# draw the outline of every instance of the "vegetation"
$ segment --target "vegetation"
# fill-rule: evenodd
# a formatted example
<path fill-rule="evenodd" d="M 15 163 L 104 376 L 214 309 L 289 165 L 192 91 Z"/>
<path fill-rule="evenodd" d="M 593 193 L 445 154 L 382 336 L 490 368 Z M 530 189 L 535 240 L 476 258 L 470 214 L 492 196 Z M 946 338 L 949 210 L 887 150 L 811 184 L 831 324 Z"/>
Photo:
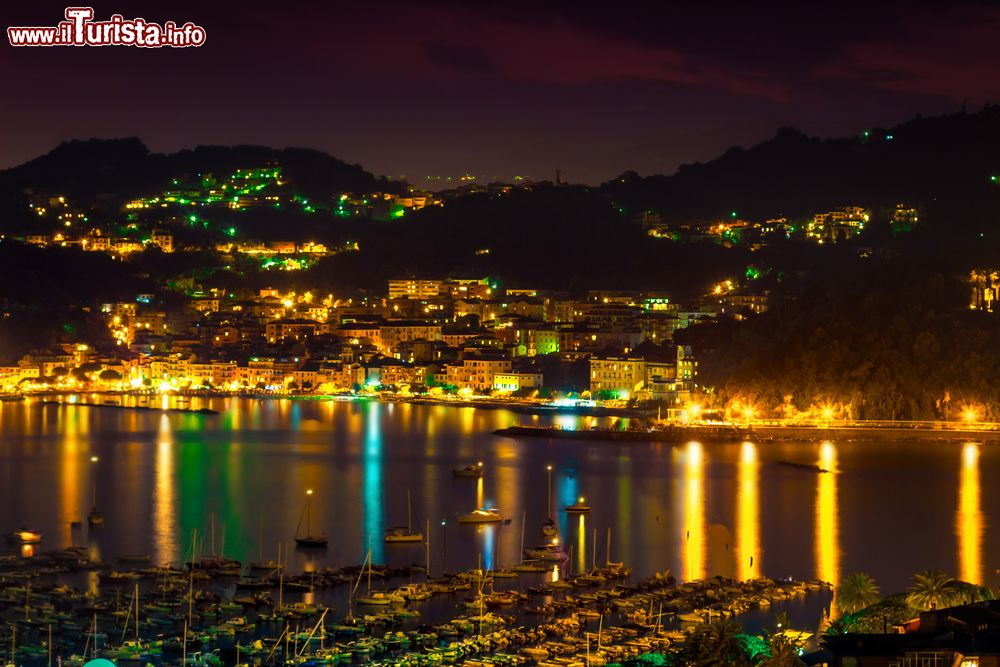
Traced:
<path fill-rule="evenodd" d="M 677 338 L 699 350 L 702 383 L 716 388 L 722 404 L 739 399 L 757 405 L 762 416 L 768 412 L 786 418 L 829 416 L 860 419 L 959 419 L 971 405 L 982 420 L 1000 420 L 1000 387 L 993 380 L 1000 371 L 1000 351 L 992 342 L 1000 332 L 1000 317 L 967 309 L 969 291 L 961 273 L 927 272 L 927 258 L 914 257 L 854 269 L 854 274 L 831 286 L 810 285 L 801 295 L 750 321 L 697 325 Z M 940 270 L 947 260 L 940 257 L 936 263 Z"/>
<path fill-rule="evenodd" d="M 714 620 L 698 626 L 688 637 L 679 655 L 681 664 L 692 667 L 716 667 L 724 665 L 741 666 L 750 666 L 750 659 L 740 625 L 731 619 L 724 618 Z"/>
<path fill-rule="evenodd" d="M 924 610 L 948 607 L 956 600 L 958 591 L 955 580 L 941 571 L 929 570 L 915 574 L 907 598 L 907 603 L 915 609 Z"/>
<path fill-rule="evenodd" d="M 877 634 L 891 631 L 893 627 L 903 624 L 918 617 L 921 612 L 934 608 L 938 609 L 956 605 L 969 604 L 994 598 L 994 593 L 990 588 L 954 579 L 941 571 L 929 571 L 915 573 L 909 591 L 888 596 L 872 604 L 845 614 L 831 623 L 827 630 L 828 634 L 860 633 L 865 634 Z M 837 604 L 846 611 L 841 590 L 851 577 L 847 577 L 837 591 Z M 870 585 L 858 587 L 871 592 Z"/>
<path fill-rule="evenodd" d="M 880 591 L 878 584 L 872 577 L 865 573 L 855 573 L 846 577 L 836 589 L 836 603 L 839 608 L 846 613 L 853 613 L 878 602 Z"/>

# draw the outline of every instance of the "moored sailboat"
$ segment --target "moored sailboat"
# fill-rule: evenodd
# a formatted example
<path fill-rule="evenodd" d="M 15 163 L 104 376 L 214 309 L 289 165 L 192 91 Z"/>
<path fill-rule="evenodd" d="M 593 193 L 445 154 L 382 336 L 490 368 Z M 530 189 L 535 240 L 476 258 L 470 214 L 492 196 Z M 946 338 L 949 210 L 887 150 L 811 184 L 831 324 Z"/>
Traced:
<path fill-rule="evenodd" d="M 299 532 L 301 527 L 303 516 L 300 516 L 300 520 L 296 530 L 295 540 L 297 545 L 301 547 L 314 548 L 322 548 L 327 546 L 328 542 L 326 535 L 322 533 L 313 534 L 311 530 L 310 503 L 309 501 L 313 492 L 310 488 L 306 493 L 306 501 L 303 509 L 303 513 L 306 523 L 306 534 L 300 537 Z"/>
<path fill-rule="evenodd" d="M 412 527 L 412 510 L 410 492 L 408 489 L 407 496 L 408 519 L 406 527 L 395 527 L 387 529 L 384 539 L 385 543 L 420 543 L 424 541 L 424 536 L 422 532 L 413 532 Z"/>

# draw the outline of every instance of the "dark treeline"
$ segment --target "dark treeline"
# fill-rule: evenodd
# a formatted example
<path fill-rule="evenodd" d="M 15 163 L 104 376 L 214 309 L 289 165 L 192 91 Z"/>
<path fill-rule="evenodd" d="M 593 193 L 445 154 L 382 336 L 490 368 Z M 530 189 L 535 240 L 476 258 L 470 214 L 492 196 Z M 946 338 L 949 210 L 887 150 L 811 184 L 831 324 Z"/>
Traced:
<path fill-rule="evenodd" d="M 695 327 L 680 336 L 681 341 L 693 344 L 702 351 L 700 370 L 703 384 L 717 389 L 721 404 L 737 401 L 750 402 L 776 416 L 834 406 L 837 416 L 867 419 L 954 419 L 972 407 L 981 419 L 1000 420 L 1000 385 L 995 381 L 1000 371 L 1000 315 L 969 310 L 970 290 L 966 277 L 945 263 L 913 258 L 875 264 L 824 285 L 814 284 L 791 301 L 779 302 L 771 311 L 746 322 L 727 321 Z"/>

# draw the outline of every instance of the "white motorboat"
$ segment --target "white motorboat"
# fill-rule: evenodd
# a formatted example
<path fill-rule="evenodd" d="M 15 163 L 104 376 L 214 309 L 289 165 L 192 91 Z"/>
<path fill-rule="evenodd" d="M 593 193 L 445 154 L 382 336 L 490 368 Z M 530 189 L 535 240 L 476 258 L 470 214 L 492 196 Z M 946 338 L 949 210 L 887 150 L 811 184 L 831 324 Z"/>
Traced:
<path fill-rule="evenodd" d="M 503 522 L 504 518 L 497 509 L 492 509 L 480 508 L 466 514 L 458 515 L 457 519 L 458 523 L 471 524 L 496 523 Z"/>

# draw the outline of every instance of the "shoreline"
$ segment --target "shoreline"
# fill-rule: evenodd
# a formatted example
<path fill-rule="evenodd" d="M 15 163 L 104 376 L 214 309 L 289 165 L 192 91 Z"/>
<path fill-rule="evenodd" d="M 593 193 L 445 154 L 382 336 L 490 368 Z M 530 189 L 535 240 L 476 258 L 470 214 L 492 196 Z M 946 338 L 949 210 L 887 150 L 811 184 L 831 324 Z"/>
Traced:
<path fill-rule="evenodd" d="M 827 427 L 792 426 L 770 426 L 745 428 L 722 426 L 672 426 L 650 431 L 591 429 L 576 430 L 537 426 L 516 425 L 495 430 L 494 435 L 519 439 L 560 439 L 605 442 L 678 442 L 693 441 L 716 443 L 735 443 L 750 441 L 757 443 L 807 440 L 818 442 L 834 440 L 841 441 L 891 440 L 904 441 L 918 440 L 932 442 L 980 442 L 984 444 L 1000 443 L 1000 431 L 969 428 L 943 429 L 877 426 L 849 426 Z"/>
<path fill-rule="evenodd" d="M 187 408 L 160 408 L 142 405 L 135 406 L 91 401 L 70 402 L 56 399 L 72 396 L 96 396 L 121 398 L 150 399 L 166 396 L 209 399 L 216 398 L 233 398 L 266 401 L 281 400 L 327 402 L 360 402 L 371 401 L 390 404 L 406 403 L 410 404 L 491 410 L 507 410 L 522 414 L 568 414 L 599 417 L 647 417 L 655 413 L 648 409 L 579 405 L 556 405 L 497 399 L 467 399 L 445 400 L 422 397 L 397 395 L 375 396 L 331 395 L 263 395 L 251 393 L 237 394 L 218 392 L 176 392 L 169 394 L 151 394 L 135 392 L 100 391 L 78 391 L 74 392 L 50 392 L 1 397 L 0 402 L 15 402 L 30 401 L 43 405 L 64 404 L 91 407 L 152 410 L 159 411 L 214 414 L 219 412 L 211 409 L 199 410 Z"/>

